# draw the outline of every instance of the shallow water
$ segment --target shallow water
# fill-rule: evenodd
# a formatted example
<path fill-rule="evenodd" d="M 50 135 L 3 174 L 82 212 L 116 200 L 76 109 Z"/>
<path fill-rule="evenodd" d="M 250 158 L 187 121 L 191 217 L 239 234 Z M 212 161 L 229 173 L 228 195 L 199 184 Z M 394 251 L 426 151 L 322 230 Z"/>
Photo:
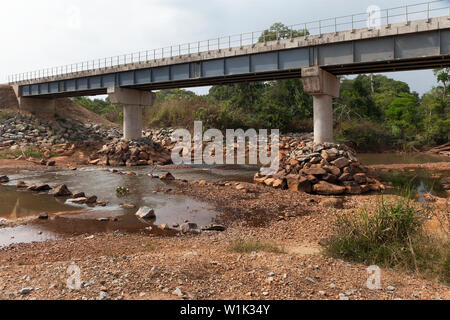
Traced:
<path fill-rule="evenodd" d="M 396 188 L 389 193 L 399 194 L 403 194 L 411 192 L 411 196 L 416 197 L 421 202 L 426 202 L 424 195 L 429 194 L 444 198 L 448 197 L 446 191 L 444 190 L 440 181 L 442 177 L 450 176 L 450 171 L 432 172 L 434 171 L 419 169 L 409 169 L 411 170 L 403 171 L 394 170 L 382 174 L 382 180 L 386 182 L 391 182 L 394 188 Z"/>
<path fill-rule="evenodd" d="M 7 186 L 0 186 L 0 217 L 12 220 L 29 216 L 38 215 L 43 212 L 49 213 L 51 218 L 47 221 L 39 221 L 31 223 L 18 229 L 14 228 L 8 228 L 0 229 L 0 246 L 24 242 L 41 241 L 68 236 L 116 231 L 127 232 L 137 232 L 144 231 L 146 227 L 153 227 L 155 232 L 159 232 L 157 226 L 164 224 L 171 226 L 175 224 L 183 224 L 186 220 L 202 226 L 214 223 L 219 213 L 210 205 L 180 194 L 176 194 L 176 185 L 149 177 L 151 167 L 125 168 L 116 169 L 123 172 L 133 171 L 136 175 L 130 175 L 114 173 L 97 168 L 80 168 L 76 171 L 54 169 L 50 170 L 26 170 L 17 173 L 5 172 L 11 179 Z M 250 181 L 257 169 L 249 167 L 210 168 L 196 167 L 198 168 L 169 170 L 177 179 L 218 181 L 229 180 Z M 96 195 L 100 200 L 109 202 L 106 207 L 93 207 L 73 204 L 67 199 L 56 199 L 52 195 L 45 193 L 40 194 L 17 190 L 15 184 L 21 180 L 29 184 L 48 184 L 53 187 L 65 183 L 72 192 L 85 192 L 87 196 Z M 142 221 L 135 216 L 136 211 L 143 206 L 154 208 L 157 218 L 153 221 Z M 116 191 L 117 186 L 126 187 L 131 191 L 125 196 L 117 196 Z M 137 209 L 121 209 L 120 204 L 135 204 Z M 165 170 L 152 172 L 157 175 Z M 98 221 L 106 217 L 110 221 Z M 162 192 L 171 188 L 173 192 Z M 29 239 L 24 235 L 30 234 Z"/>
<path fill-rule="evenodd" d="M 65 204 L 64 200 L 57 199 L 51 195 L 34 193 L 22 190 L 23 191 L 18 191 L 16 187 L 8 186 L 0 186 L 0 218 L 5 218 L 11 220 L 35 215 L 42 212 L 54 213 L 72 211 L 76 210 L 78 208 Z"/>

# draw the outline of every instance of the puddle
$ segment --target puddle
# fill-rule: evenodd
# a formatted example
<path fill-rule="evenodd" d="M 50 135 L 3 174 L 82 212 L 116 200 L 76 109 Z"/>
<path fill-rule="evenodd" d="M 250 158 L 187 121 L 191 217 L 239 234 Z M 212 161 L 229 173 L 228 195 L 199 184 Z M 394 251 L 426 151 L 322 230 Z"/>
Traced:
<path fill-rule="evenodd" d="M 148 227 L 152 227 L 152 233 L 160 233 L 159 225 L 166 224 L 171 227 L 175 224 L 182 225 L 186 220 L 202 226 L 214 223 L 219 213 L 210 205 L 176 193 L 176 185 L 148 177 L 151 167 L 123 168 L 115 168 L 122 172 L 133 171 L 136 175 L 117 174 L 94 167 L 88 167 L 75 171 L 55 169 L 41 170 L 6 171 L 1 173 L 8 175 L 10 180 L 7 186 L 0 186 L 0 217 L 10 220 L 38 215 L 43 212 L 49 213 L 50 219 L 46 221 L 34 221 L 21 227 L 0 229 L 0 247 L 16 243 L 27 243 L 37 241 L 43 241 L 84 234 L 92 234 L 118 231 L 131 233 L 144 231 Z M 168 170 L 177 178 L 185 180 L 206 180 L 212 182 L 231 180 L 238 181 L 251 181 L 258 168 L 246 166 L 213 167 L 198 166 L 190 168 Z M 56 198 L 46 193 L 39 194 L 31 192 L 17 190 L 15 185 L 19 181 L 24 181 L 28 184 L 48 184 L 53 187 L 65 183 L 72 192 L 85 192 L 87 196 L 96 195 L 99 200 L 108 202 L 107 207 L 94 207 L 72 204 L 65 199 Z M 147 222 L 137 218 L 134 213 L 142 206 L 154 208 L 157 217 L 155 221 Z M 120 186 L 128 188 L 130 192 L 125 196 L 118 196 L 115 189 Z M 121 209 L 120 204 L 134 204 L 137 209 Z M 165 171 L 164 167 L 152 172 L 155 176 Z M 173 189 L 171 193 L 154 192 Z M 169 235 L 174 234 L 173 230 L 164 232 Z M 107 217 L 108 221 L 98 221 Z"/>
<path fill-rule="evenodd" d="M 391 182 L 394 188 L 390 193 L 403 195 L 410 189 L 412 192 L 412 196 L 417 198 L 421 202 L 426 202 L 424 195 L 429 194 L 440 197 L 446 198 L 447 194 L 440 181 L 443 177 L 450 176 L 450 171 L 444 171 L 436 172 L 420 169 L 415 169 L 406 171 L 393 170 L 390 172 L 381 174 L 382 181 L 387 182 Z"/>
<path fill-rule="evenodd" d="M 430 163 L 445 162 L 449 162 L 450 159 L 447 157 L 438 156 L 418 153 L 419 154 L 410 154 L 388 153 L 370 153 L 368 154 L 358 154 L 357 156 L 361 163 L 366 166 L 373 165 L 380 165 L 384 164 L 388 165 L 397 164 L 421 164 Z"/>
<path fill-rule="evenodd" d="M 16 187 L 8 186 L 0 186 L 0 218 L 4 218 L 10 220 L 36 215 L 43 212 L 52 213 L 58 213 L 62 212 L 73 211 L 77 209 L 76 207 L 65 204 L 64 200 L 57 199 L 51 195 L 45 194 L 39 194 L 26 191 L 18 191 Z"/>

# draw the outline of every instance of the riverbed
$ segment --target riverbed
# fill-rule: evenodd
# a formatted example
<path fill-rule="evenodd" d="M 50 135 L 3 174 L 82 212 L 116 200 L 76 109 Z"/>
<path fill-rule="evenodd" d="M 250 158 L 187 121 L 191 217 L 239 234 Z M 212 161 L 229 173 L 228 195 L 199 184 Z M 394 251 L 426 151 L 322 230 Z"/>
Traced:
<path fill-rule="evenodd" d="M 170 236 L 175 235 L 177 227 L 187 221 L 203 226 L 216 222 L 220 212 L 205 200 L 194 199 L 182 194 L 173 183 L 165 182 L 151 176 L 157 176 L 169 170 L 175 178 L 188 181 L 224 182 L 228 181 L 251 182 L 259 168 L 252 166 L 193 166 L 174 169 L 170 167 L 160 167 L 152 173 L 150 167 L 116 168 L 83 167 L 75 171 L 67 169 L 26 169 L 22 170 L 8 169 L 0 172 L 9 176 L 10 182 L 0 188 L 0 218 L 10 221 L 35 217 L 44 212 L 49 214 L 49 220 L 31 220 L 25 224 L 0 229 L 0 247 L 16 243 L 23 243 L 58 239 L 74 235 L 106 233 L 117 231 L 130 233 L 147 232 Z M 394 186 L 398 191 L 408 180 L 420 198 L 427 193 L 446 198 L 446 194 L 439 185 L 439 177 L 450 174 L 446 171 L 439 176 L 434 172 L 421 171 L 390 172 Z M 73 204 L 65 198 L 56 198 L 46 193 L 39 194 L 18 190 L 15 186 L 18 181 L 24 181 L 29 184 L 48 184 L 54 187 L 65 183 L 72 192 L 84 192 L 87 196 L 94 195 L 108 204 L 104 207 L 99 207 Z M 427 155 L 381 154 L 360 154 L 359 158 L 364 165 L 397 164 L 414 164 L 448 162 L 448 158 Z M 145 206 L 154 208 L 157 218 L 150 222 L 139 220 L 135 215 L 136 209 Z M 127 195 L 121 196 L 116 193 L 116 187 L 124 187 L 130 190 Z M 133 204 L 136 208 L 124 209 L 122 204 Z M 168 225 L 172 230 L 162 231 L 159 226 Z"/>

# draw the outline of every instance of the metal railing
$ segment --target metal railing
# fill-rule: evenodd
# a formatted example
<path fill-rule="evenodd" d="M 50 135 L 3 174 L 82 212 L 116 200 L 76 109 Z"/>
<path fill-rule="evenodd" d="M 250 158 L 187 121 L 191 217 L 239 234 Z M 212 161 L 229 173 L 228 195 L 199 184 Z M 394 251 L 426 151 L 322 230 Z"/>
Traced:
<path fill-rule="evenodd" d="M 62 66 L 43 69 L 35 71 L 16 74 L 8 76 L 9 84 L 29 80 L 46 79 L 56 76 L 73 74 L 85 71 L 100 70 L 133 64 L 147 63 L 161 59 L 170 59 L 179 56 L 209 52 L 215 50 L 223 50 L 251 45 L 273 39 L 273 33 L 268 40 L 264 31 L 256 31 L 240 34 L 173 46 L 98 59 L 91 60 Z M 290 34 L 280 33 L 275 34 L 276 40 L 297 38 L 299 33 L 307 37 L 313 35 L 321 35 L 325 33 L 335 33 L 369 27 L 368 21 L 375 17 L 369 13 L 362 13 L 297 24 L 288 26 L 291 30 Z M 375 18 L 383 25 L 389 25 L 395 23 L 408 23 L 413 20 L 426 19 L 447 15 L 450 20 L 450 6 L 447 1 L 441 0 L 379 10 Z"/>

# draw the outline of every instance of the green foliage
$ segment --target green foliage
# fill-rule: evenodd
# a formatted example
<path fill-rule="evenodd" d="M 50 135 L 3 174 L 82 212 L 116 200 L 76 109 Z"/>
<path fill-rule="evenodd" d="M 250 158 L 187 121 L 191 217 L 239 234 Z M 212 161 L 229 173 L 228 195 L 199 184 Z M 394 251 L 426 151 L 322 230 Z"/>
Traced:
<path fill-rule="evenodd" d="M 450 259 L 449 260 L 448 240 L 432 238 L 423 231 L 423 225 L 425 218 L 424 211 L 412 205 L 408 198 L 395 201 L 388 201 L 382 200 L 373 210 L 365 209 L 349 215 L 339 216 L 336 221 L 335 230 L 327 246 L 328 253 L 332 256 L 366 264 L 412 271 L 420 272 L 423 276 L 437 278 L 445 283 L 449 283 L 449 276 L 448 272 Z"/>
<path fill-rule="evenodd" d="M 127 195 L 131 192 L 130 191 L 129 189 L 125 187 L 120 186 L 116 188 L 116 192 L 117 196 L 122 197 Z"/>
<path fill-rule="evenodd" d="M 344 79 L 341 88 L 341 95 L 336 104 L 336 113 L 338 120 L 364 119 L 365 120 L 379 121 L 382 117 L 382 112 L 379 107 L 375 103 L 374 98 L 371 93 L 371 87 L 370 82 L 364 77 L 360 76 L 353 80 Z"/>
<path fill-rule="evenodd" d="M 449 98 L 448 95 L 450 91 L 450 68 L 446 68 L 442 69 L 438 69 L 434 70 L 434 73 L 437 79 L 438 83 L 441 83 L 442 85 L 440 88 L 442 92 L 442 99 L 444 100 Z"/>
<path fill-rule="evenodd" d="M 100 99 L 92 99 L 85 97 L 77 97 L 73 98 L 74 102 L 97 114 L 110 121 L 116 123 L 121 124 L 123 120 L 123 110 L 122 106 L 118 105 L 112 105 L 108 97 L 104 100 Z"/>
<path fill-rule="evenodd" d="M 387 124 L 391 129 L 393 133 L 401 139 L 405 140 L 409 139 L 414 136 L 417 131 L 418 118 L 419 114 L 418 111 L 418 99 L 415 95 L 404 93 L 398 96 L 385 110 L 385 116 Z"/>
<path fill-rule="evenodd" d="M 0 111 L 0 121 L 2 121 L 7 120 L 13 118 L 16 114 L 17 116 L 17 112 L 13 111 L 14 110 L 3 109 L 1 110 Z"/>
<path fill-rule="evenodd" d="M 308 30 L 295 30 L 288 27 L 281 23 L 275 23 L 268 29 L 264 30 L 262 34 L 259 39 L 259 42 L 263 43 L 264 42 L 270 41 L 287 39 L 299 37 L 306 35 L 310 35 L 309 34 Z"/>

